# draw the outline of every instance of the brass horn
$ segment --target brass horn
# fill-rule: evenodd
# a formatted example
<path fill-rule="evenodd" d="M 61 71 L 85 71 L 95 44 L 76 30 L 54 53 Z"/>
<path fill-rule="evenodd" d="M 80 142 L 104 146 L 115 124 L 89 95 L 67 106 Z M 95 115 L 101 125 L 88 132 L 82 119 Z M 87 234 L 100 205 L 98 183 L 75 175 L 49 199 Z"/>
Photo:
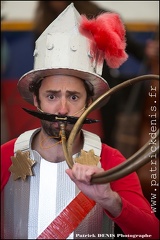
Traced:
<path fill-rule="evenodd" d="M 132 85 L 141 81 L 152 80 L 159 80 L 159 75 L 154 75 L 150 74 L 148 75 L 144 75 L 131 79 L 128 80 L 112 88 L 105 93 L 90 105 L 80 117 L 74 126 L 71 132 L 67 142 L 66 143 L 65 132 L 65 128 L 64 124 L 61 124 L 62 143 L 63 149 L 67 164 L 68 164 L 69 168 L 72 168 L 74 163 L 72 157 L 72 145 L 74 141 L 75 137 L 77 133 L 80 129 L 84 120 L 89 113 L 102 101 L 110 96 L 114 93 L 120 90 L 125 87 Z M 93 175 L 91 181 L 92 184 L 98 184 L 107 183 L 112 181 L 117 180 L 135 171 L 150 161 L 151 159 L 150 157 L 153 152 L 150 145 L 151 139 L 147 142 L 147 143 L 134 154 L 124 162 L 113 168 L 107 171 Z M 154 139 L 156 143 L 155 149 L 154 150 L 154 154 L 158 154 L 159 152 L 159 128 L 156 134 L 156 138 Z"/>

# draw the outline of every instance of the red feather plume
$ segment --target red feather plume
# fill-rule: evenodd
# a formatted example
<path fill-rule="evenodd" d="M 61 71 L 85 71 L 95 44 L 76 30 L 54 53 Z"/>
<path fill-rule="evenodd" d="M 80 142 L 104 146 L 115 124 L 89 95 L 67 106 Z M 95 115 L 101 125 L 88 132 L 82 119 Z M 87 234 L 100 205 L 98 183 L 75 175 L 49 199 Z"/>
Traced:
<path fill-rule="evenodd" d="M 96 49 L 100 50 L 100 61 L 106 60 L 107 65 L 112 68 L 117 68 L 127 60 L 128 56 L 125 51 L 126 45 L 125 33 L 125 29 L 123 24 L 118 14 L 114 13 L 103 13 L 93 19 L 87 19 L 85 15 L 81 15 L 81 20 L 79 28 L 80 33 L 88 38 L 89 38 L 91 46 L 91 50 L 94 54 L 93 58 L 96 54 Z"/>

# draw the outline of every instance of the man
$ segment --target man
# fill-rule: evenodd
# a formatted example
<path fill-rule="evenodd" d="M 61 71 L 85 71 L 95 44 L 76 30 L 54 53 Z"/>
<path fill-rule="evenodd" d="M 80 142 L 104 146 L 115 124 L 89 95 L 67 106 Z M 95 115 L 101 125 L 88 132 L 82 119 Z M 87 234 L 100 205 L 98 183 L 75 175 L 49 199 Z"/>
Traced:
<path fill-rule="evenodd" d="M 125 32 L 120 19 L 116 14 L 102 15 L 95 21 L 88 21 L 85 17 L 82 18 L 71 3 L 44 32 L 37 41 L 34 54 L 35 58 L 35 65 L 33 70 L 21 77 L 18 83 L 18 88 L 23 98 L 36 107 L 38 111 L 25 110 L 29 113 L 40 118 L 42 124 L 41 128 L 28 131 L 2 146 L 2 238 L 7 239 L 46 239 L 52 239 L 100 238 L 104 237 L 111 238 L 116 237 L 113 228 L 113 222 L 117 223 L 127 237 L 131 238 L 134 236 L 154 239 L 158 237 L 158 221 L 152 212 L 149 204 L 143 196 L 138 177 L 135 173 L 111 183 L 103 184 L 90 184 L 92 175 L 111 168 L 125 161 L 124 157 L 116 150 L 102 143 L 97 135 L 80 129 L 73 143 L 73 158 L 75 162 L 73 168 L 69 170 L 65 160 L 62 129 L 64 129 L 66 141 L 77 119 L 90 104 L 109 89 L 108 84 L 101 76 L 104 56 L 109 65 L 116 68 L 128 58 L 125 52 Z M 83 148 L 84 155 L 93 150 L 90 160 L 92 165 L 87 163 L 89 157 L 81 158 L 80 153 Z M 98 32 L 97 30 L 102 23 L 103 27 Z M 106 103 L 105 99 L 97 108 Z"/>

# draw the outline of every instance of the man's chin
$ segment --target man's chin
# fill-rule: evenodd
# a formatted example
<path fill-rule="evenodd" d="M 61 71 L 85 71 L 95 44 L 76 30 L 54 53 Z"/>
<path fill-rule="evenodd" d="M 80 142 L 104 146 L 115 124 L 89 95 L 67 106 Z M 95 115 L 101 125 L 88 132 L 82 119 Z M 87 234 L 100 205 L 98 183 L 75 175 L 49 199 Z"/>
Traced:
<path fill-rule="evenodd" d="M 60 123 L 58 122 L 52 122 L 52 123 L 50 122 L 49 124 L 43 121 L 42 123 L 42 127 L 48 136 L 58 139 L 59 138 L 61 138 L 60 134 L 61 130 L 60 127 Z M 67 125 L 65 127 L 65 132 L 66 138 L 67 140 L 73 127 L 73 125 L 67 123 Z"/>
<path fill-rule="evenodd" d="M 58 130 L 59 129 L 60 131 L 60 126 L 58 122 L 55 122 L 51 123 L 51 124 L 53 128 Z"/>

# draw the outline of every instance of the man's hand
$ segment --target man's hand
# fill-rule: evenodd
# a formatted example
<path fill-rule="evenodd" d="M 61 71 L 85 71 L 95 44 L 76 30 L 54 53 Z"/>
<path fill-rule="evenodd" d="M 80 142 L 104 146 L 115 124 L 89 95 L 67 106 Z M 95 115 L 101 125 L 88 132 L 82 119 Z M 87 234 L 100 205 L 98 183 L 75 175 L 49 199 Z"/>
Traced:
<path fill-rule="evenodd" d="M 77 163 L 75 163 L 72 169 L 67 169 L 66 172 L 71 179 L 84 194 L 93 200 L 98 203 L 105 209 L 114 217 L 117 217 L 120 213 L 122 208 L 122 204 L 120 196 L 115 192 L 111 190 L 110 183 L 104 184 L 91 184 L 90 181 L 93 174 L 102 172 L 105 171 L 101 168 L 96 167 L 98 166 L 92 166 L 84 165 Z"/>

